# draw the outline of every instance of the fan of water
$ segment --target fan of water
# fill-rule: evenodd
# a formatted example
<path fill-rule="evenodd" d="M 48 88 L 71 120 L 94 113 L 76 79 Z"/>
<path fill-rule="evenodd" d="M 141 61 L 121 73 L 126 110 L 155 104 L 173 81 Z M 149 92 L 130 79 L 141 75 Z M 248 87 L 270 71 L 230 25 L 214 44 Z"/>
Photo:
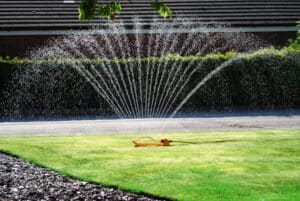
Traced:
<path fill-rule="evenodd" d="M 224 52 L 229 50 L 244 51 L 254 50 L 260 45 L 259 41 L 254 43 L 253 37 L 239 33 L 227 32 L 227 27 L 223 25 L 206 25 L 202 23 L 190 20 L 176 19 L 159 22 L 154 19 L 152 23 L 145 25 L 135 18 L 131 26 L 120 23 L 110 22 L 106 28 L 95 28 L 91 30 L 82 31 L 53 40 L 46 46 L 31 53 L 34 59 L 43 59 L 68 60 L 72 65 L 93 87 L 98 94 L 102 96 L 120 118 L 163 117 L 173 117 L 198 89 L 217 73 L 230 64 L 239 60 L 239 58 L 234 58 L 219 65 L 205 76 L 201 78 L 194 77 L 195 73 L 205 68 L 205 61 L 194 57 L 187 60 L 184 56 L 199 56 L 208 53 Z"/>

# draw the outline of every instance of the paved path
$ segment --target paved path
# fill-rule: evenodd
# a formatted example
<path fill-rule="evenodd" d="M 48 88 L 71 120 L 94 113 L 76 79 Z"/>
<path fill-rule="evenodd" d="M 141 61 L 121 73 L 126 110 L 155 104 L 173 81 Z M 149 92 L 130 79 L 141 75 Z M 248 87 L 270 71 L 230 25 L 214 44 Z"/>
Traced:
<path fill-rule="evenodd" d="M 0 123 L 0 136 L 15 135 L 69 135 L 92 134 L 116 134 L 139 133 L 181 132 L 192 132 L 215 131 L 255 130 L 278 129 L 300 129 L 300 115 L 292 115 L 288 116 L 248 116 L 228 117 L 206 118 L 187 118 L 165 119 L 148 119 L 126 120 L 87 120 L 65 121 L 52 121 L 16 122 Z"/>

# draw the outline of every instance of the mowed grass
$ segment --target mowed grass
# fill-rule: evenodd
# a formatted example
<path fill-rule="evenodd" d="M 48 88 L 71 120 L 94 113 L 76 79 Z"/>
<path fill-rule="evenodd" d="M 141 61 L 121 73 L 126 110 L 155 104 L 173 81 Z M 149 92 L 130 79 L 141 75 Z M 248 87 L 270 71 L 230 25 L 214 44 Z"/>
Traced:
<path fill-rule="evenodd" d="M 151 136 L 158 139 L 165 137 L 175 140 L 185 140 L 203 142 L 199 144 L 175 144 L 169 147 L 156 147 L 134 148 L 130 140 L 144 135 L 117 135 L 42 137 L 0 137 L 0 150 L 16 155 L 28 161 L 57 171 L 65 175 L 73 176 L 82 180 L 113 186 L 134 192 L 141 192 L 177 200 L 192 200 L 196 201 L 211 200 L 300 200 L 300 130 L 296 131 L 262 131 L 191 133 L 169 134 L 156 134 Z M 212 141 L 233 140 L 225 142 L 214 142 Z"/>

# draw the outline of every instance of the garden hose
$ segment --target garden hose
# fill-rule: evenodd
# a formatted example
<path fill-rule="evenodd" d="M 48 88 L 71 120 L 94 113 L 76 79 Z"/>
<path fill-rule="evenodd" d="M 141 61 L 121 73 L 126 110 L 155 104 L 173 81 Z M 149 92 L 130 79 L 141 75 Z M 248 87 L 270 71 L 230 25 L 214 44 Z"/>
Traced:
<path fill-rule="evenodd" d="M 156 146 L 170 146 L 172 142 L 173 143 L 177 143 L 192 144 L 198 144 L 215 143 L 234 142 L 238 142 L 245 141 L 243 142 L 252 141 L 272 141 L 270 140 L 263 139 L 259 140 L 252 140 L 234 139 L 227 139 L 211 141 L 207 141 L 197 142 L 192 141 L 174 140 L 170 140 L 166 138 L 160 139 L 162 140 L 157 140 L 151 137 L 140 137 L 142 138 L 138 138 L 132 141 L 136 148 L 137 147 Z M 153 142 L 146 142 L 140 141 L 143 139 L 149 139 Z M 289 139 L 283 138 L 284 139 L 280 139 L 280 141 L 286 140 L 290 140 Z"/>

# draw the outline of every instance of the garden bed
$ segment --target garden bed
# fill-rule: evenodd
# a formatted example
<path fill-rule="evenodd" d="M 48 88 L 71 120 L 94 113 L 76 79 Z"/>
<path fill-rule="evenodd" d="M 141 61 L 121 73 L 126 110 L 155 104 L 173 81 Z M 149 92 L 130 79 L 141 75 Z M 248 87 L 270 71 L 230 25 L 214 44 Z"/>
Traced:
<path fill-rule="evenodd" d="M 46 200 L 64 200 L 68 201 L 73 200 L 92 200 L 94 201 L 99 200 L 130 201 L 128 200 L 137 201 L 153 201 L 159 199 L 150 198 L 143 195 L 139 195 L 130 193 L 113 188 L 105 187 L 80 181 L 59 175 L 59 174 L 33 165 L 22 161 L 23 160 L 6 155 L 0 153 L 0 200 L 29 200 L 33 201 Z"/>

